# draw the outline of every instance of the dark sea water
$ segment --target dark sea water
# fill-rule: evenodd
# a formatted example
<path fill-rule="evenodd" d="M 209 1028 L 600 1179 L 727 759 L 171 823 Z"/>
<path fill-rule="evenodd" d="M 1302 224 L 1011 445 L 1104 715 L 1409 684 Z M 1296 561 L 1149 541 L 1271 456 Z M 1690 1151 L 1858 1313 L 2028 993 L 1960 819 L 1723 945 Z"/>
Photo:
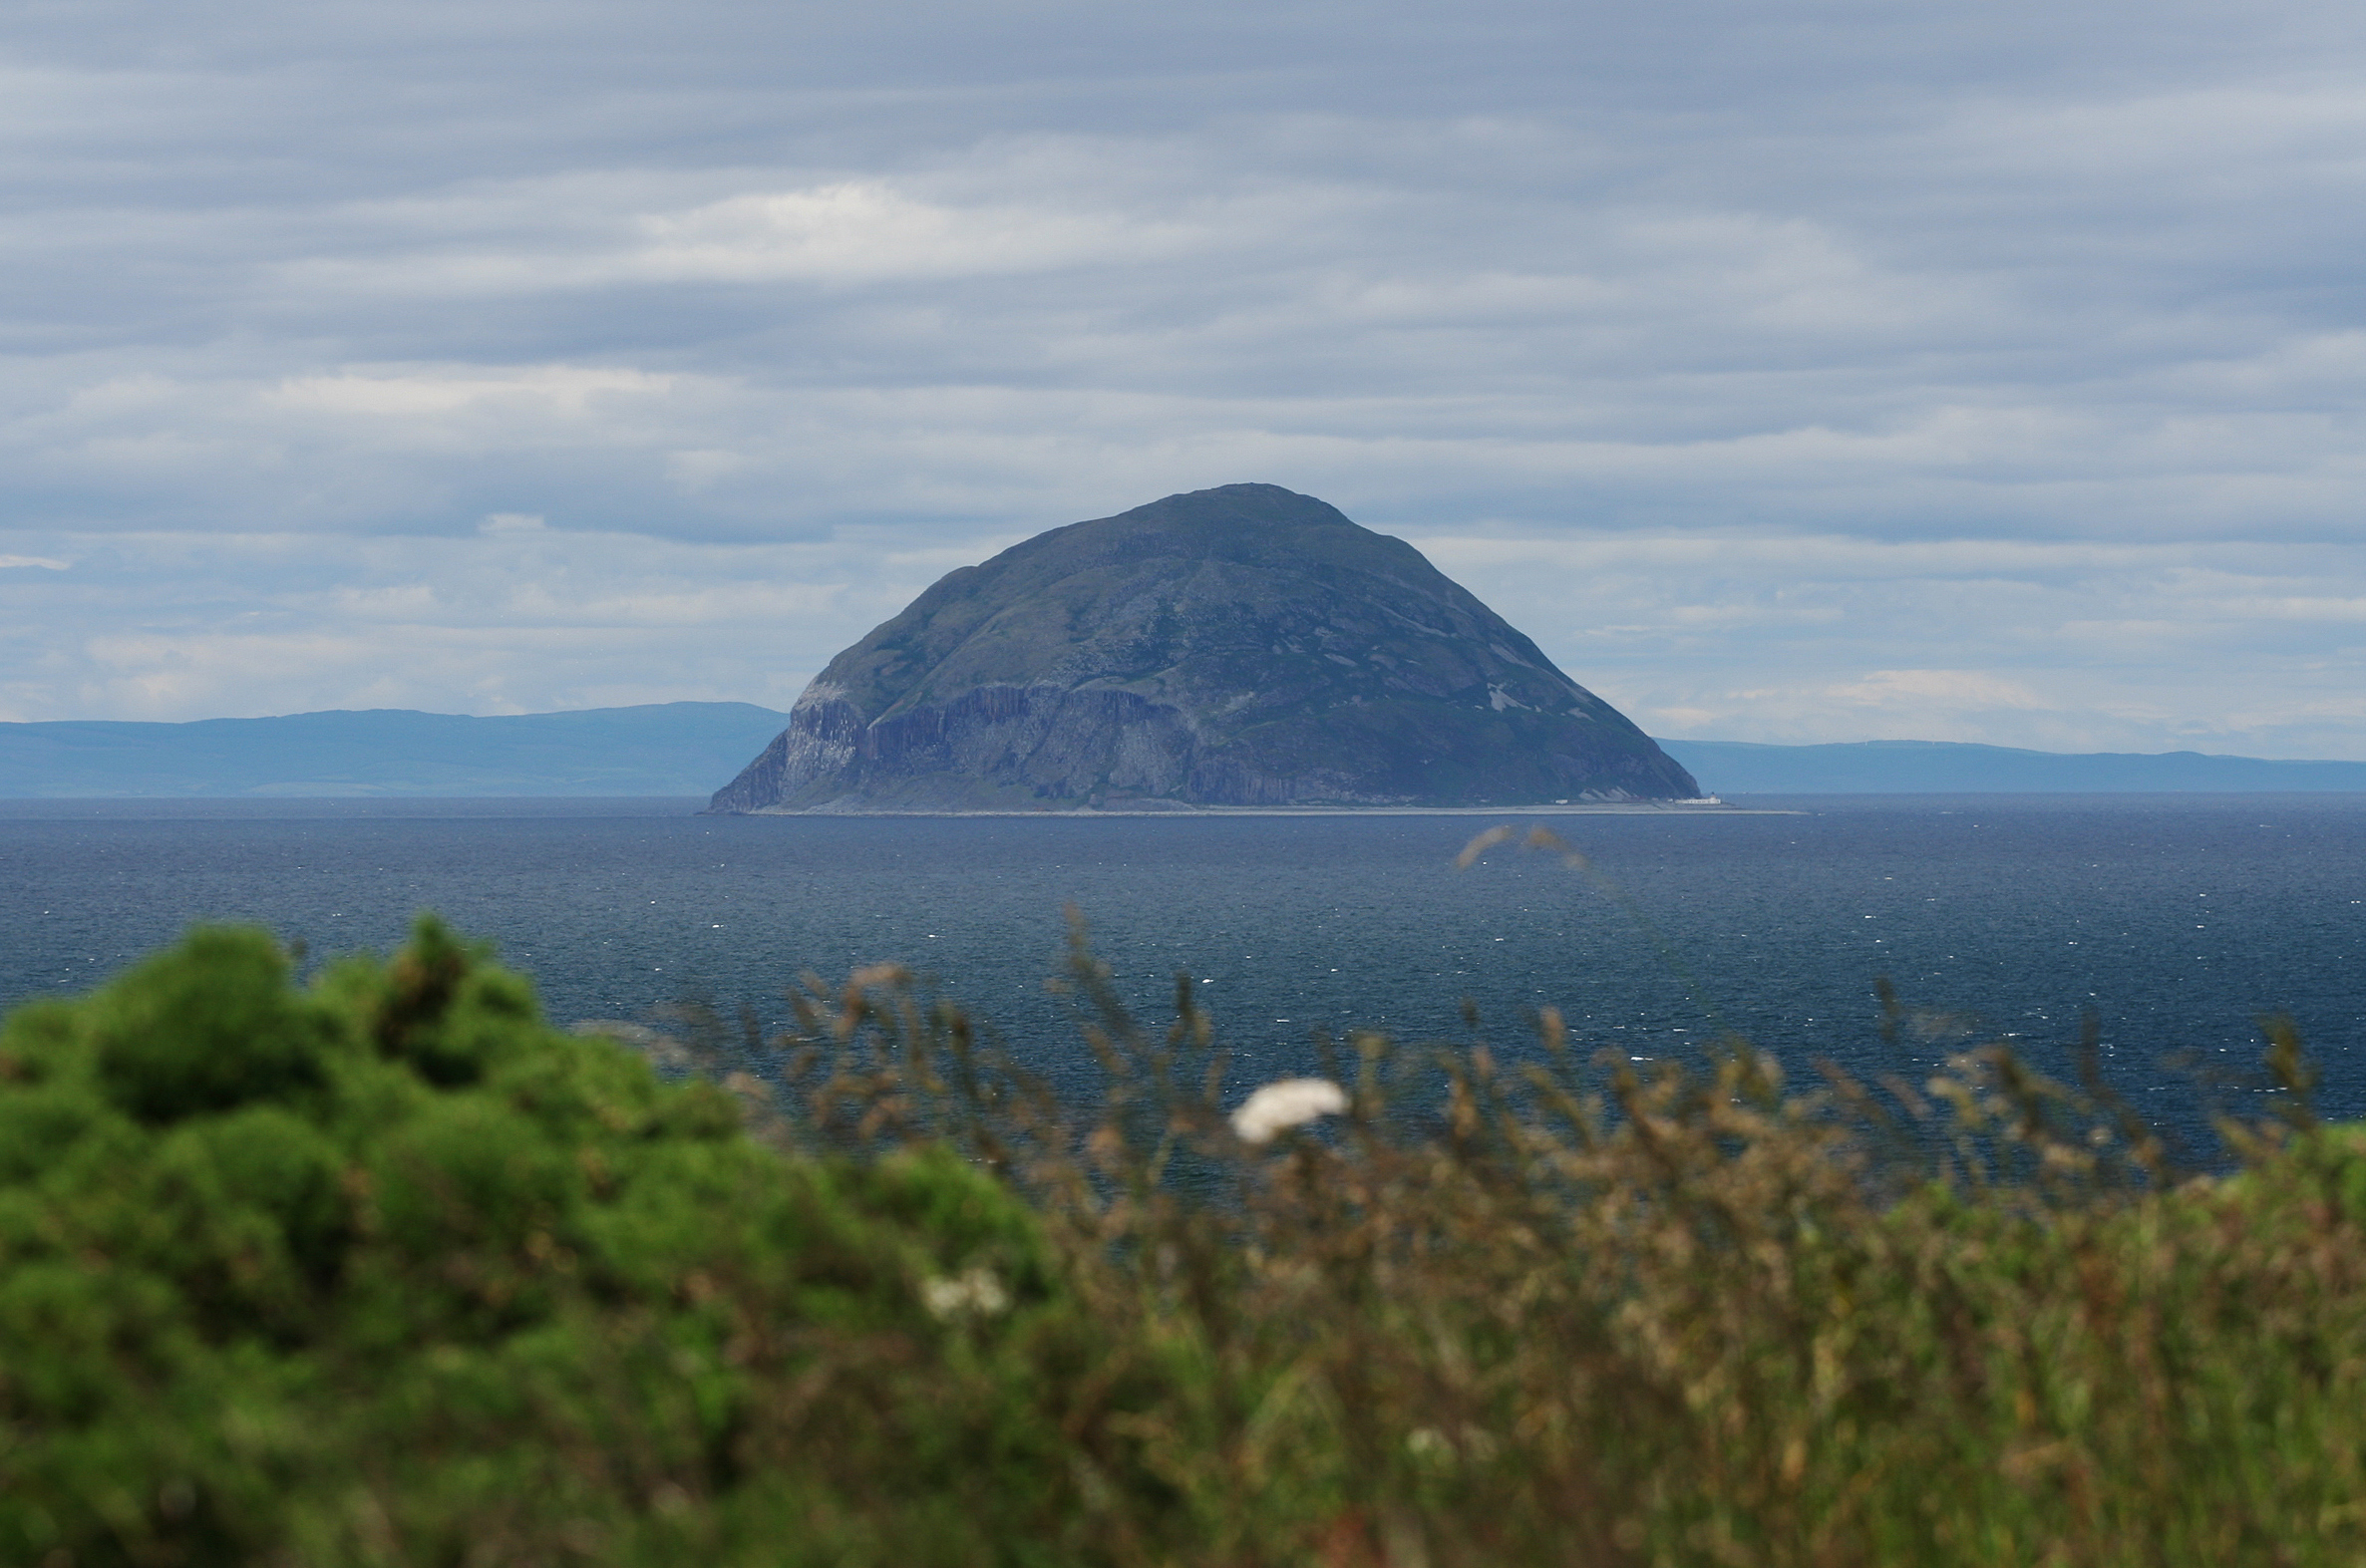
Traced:
<path fill-rule="evenodd" d="M 1510 1048 L 1539 1005 L 1561 1008 L 1579 1044 L 1643 1057 L 1676 1054 L 1730 1026 L 1804 1073 L 1818 1055 L 1859 1071 L 1911 1064 L 1879 1039 L 1873 981 L 1886 975 L 1910 1005 L 1972 1013 L 2059 1068 L 2085 1009 L 2099 1015 L 2109 1074 L 2123 1091 L 2189 1106 L 2190 1061 L 2236 1070 L 2256 1061 L 2256 1015 L 2289 1012 L 2325 1066 L 2325 1109 L 2366 1114 L 2366 795 L 1757 797 L 1798 814 L 1558 816 L 1550 824 L 1591 856 L 1613 892 L 1545 855 L 1499 852 L 1465 873 L 1452 859 L 1491 818 L 1417 816 L 1158 818 L 711 818 L 684 800 L 275 802 L 0 801 L 0 1004 L 95 984 L 198 919 L 257 921 L 321 954 L 392 945 L 416 910 L 436 909 L 533 977 L 555 1019 L 632 1018 L 689 997 L 782 1019 L 781 991 L 796 975 L 893 959 L 929 973 L 1055 1076 L 1084 1071 L 1083 1053 L 1044 983 L 1060 964 L 1064 904 L 1076 904 L 1127 991 L 1160 1021 L 1183 969 L 1238 1055 L 1238 1085 L 1309 1065 L 1312 1033 L 1371 1027 L 1414 1038 L 1466 1038 L 1460 1003 L 1473 999 L 1491 1040 Z"/>

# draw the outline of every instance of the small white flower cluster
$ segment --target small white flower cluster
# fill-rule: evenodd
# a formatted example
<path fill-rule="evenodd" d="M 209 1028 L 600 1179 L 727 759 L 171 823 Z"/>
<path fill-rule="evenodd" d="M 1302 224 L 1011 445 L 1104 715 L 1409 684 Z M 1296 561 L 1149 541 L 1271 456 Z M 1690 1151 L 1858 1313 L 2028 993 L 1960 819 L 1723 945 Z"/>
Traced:
<path fill-rule="evenodd" d="M 970 1316 L 991 1317 L 1007 1311 L 1012 1304 L 1008 1291 L 991 1270 L 981 1266 L 971 1268 L 953 1278 L 933 1277 L 921 1282 L 920 1293 L 922 1304 L 931 1315 L 943 1322 Z"/>
<path fill-rule="evenodd" d="M 1346 1113 L 1349 1098 L 1338 1085 L 1323 1079 L 1290 1079 L 1265 1085 L 1253 1092 L 1231 1116 L 1232 1131 L 1246 1144 L 1264 1144 L 1283 1131 L 1325 1115 Z"/>
<path fill-rule="evenodd" d="M 1435 1427 L 1416 1428 L 1407 1435 L 1406 1448 L 1418 1457 L 1439 1460 L 1451 1460 L 1463 1457 L 1482 1460 L 1492 1457 L 1499 1449 L 1496 1440 L 1484 1430 L 1466 1424 L 1456 1438 Z"/>

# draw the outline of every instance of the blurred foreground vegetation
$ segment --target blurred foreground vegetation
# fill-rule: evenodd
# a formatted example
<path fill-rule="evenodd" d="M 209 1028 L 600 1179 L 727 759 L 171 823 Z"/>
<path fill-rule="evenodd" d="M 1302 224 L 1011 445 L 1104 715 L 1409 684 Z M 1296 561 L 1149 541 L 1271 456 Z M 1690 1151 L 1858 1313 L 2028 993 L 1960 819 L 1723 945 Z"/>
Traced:
<path fill-rule="evenodd" d="M 263 933 L 203 929 L 88 998 L 25 1006 L 0 1030 L 0 1563 L 33 1565 L 1135 1564 L 2299 1564 L 2359 1561 L 2366 1541 L 2366 1145 L 2301 1108 L 2228 1129 L 2241 1174 L 2188 1178 L 2111 1102 L 2043 1081 L 2000 1048 L 1968 1049 L 1925 1083 L 1793 1085 L 1738 1042 L 1695 1071 L 1576 1060 L 1548 1013 L 1530 1064 L 1357 1039 L 1343 1048 L 1348 1113 L 1252 1145 L 1225 1120 L 1219 1053 L 1183 984 L 1172 1029 L 1139 1029 L 1080 945 L 1069 979 L 1107 1094 L 1065 1106 L 892 969 L 804 994 L 790 1035 L 681 1042 L 716 1071 L 662 1076 L 624 1045 L 548 1028 L 524 984 L 430 920 L 392 960 L 344 959 L 306 987 Z M 2295 1090 L 2306 1071 L 2280 1028 L 2271 1056 Z"/>

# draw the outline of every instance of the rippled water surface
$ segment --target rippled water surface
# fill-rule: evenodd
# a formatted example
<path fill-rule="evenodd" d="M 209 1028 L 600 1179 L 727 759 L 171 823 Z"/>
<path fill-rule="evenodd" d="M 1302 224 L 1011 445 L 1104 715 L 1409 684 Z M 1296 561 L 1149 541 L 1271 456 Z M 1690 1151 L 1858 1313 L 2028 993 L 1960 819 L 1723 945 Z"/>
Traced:
<path fill-rule="evenodd" d="M 9 888 L 0 1002 L 92 984 L 200 918 L 257 921 L 321 953 L 392 944 L 416 910 L 437 909 L 532 975 L 555 1018 L 630 1018 L 684 996 L 781 1015 L 780 989 L 797 974 L 894 958 L 929 972 L 1054 1074 L 1080 1055 L 1043 980 L 1058 966 L 1065 904 L 1076 904 L 1128 991 L 1157 1013 L 1183 969 L 1242 1056 L 1242 1081 L 1305 1063 L 1312 1032 L 1370 1026 L 1412 1036 L 1461 1036 L 1460 1000 L 1473 998 L 1491 1035 L 1509 1043 L 1538 1005 L 1557 1005 L 1585 1045 L 1661 1055 L 1731 1026 L 1803 1069 L 1819 1054 L 1859 1070 L 1884 1064 L 1871 985 L 1887 975 L 1912 1004 L 1974 1013 L 2044 1053 L 2074 1036 L 2082 1009 L 2097 1011 L 2114 1077 L 2134 1093 L 2162 1093 L 2175 1052 L 2231 1065 L 2252 1059 L 2260 1012 L 2289 1011 L 2326 1064 L 2328 1109 L 2366 1110 L 2366 795 L 1883 797 L 1759 799 L 1796 815 L 1578 815 L 1551 824 L 1591 856 L 1609 888 L 1544 855 L 1499 852 L 1465 873 L 1451 863 L 1484 817 L 1029 818 L 702 818 L 691 801 L 282 802 L 20 801 L 0 803 L 0 865 Z"/>

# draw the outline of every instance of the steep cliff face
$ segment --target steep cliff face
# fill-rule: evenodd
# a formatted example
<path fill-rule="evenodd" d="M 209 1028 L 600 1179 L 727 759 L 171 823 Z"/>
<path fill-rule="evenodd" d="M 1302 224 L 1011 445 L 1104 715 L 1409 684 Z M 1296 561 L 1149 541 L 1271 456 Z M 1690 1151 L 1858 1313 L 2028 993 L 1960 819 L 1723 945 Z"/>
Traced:
<path fill-rule="evenodd" d="M 1122 514 L 1051 530 L 937 582 L 900 614 L 838 656 L 797 702 L 789 728 L 712 801 L 716 812 L 1130 808 L 1235 805 L 1511 804 L 1584 798 L 1683 798 L 1699 793 L 1695 781 L 1625 718 L 1557 670 L 1532 644 L 1403 541 L 1364 529 L 1324 502 L 1267 484 L 1237 484 L 1169 497 Z"/>

